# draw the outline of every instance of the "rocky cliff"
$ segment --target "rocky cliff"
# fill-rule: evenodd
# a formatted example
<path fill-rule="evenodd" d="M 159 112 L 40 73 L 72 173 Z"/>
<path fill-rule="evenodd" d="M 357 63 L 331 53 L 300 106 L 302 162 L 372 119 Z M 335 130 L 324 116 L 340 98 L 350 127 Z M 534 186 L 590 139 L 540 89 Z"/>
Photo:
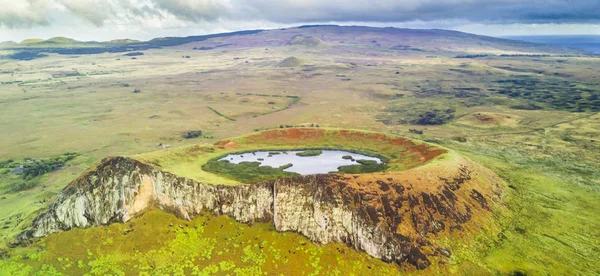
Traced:
<path fill-rule="evenodd" d="M 204 211 L 231 216 L 241 222 L 272 222 L 278 231 L 295 231 L 318 243 L 341 242 L 388 262 L 409 263 L 420 269 L 430 266 L 430 256 L 449 255 L 449 251 L 436 245 L 434 239 L 458 231 L 477 231 L 479 222 L 490 214 L 501 190 L 501 183 L 493 174 L 465 159 L 459 158 L 450 165 L 418 168 L 403 172 L 357 175 L 320 175 L 304 176 L 248 185 L 232 186 L 214 185 L 202 183 L 166 172 L 156 167 L 125 157 L 106 158 L 96 167 L 89 170 L 66 187 L 48 209 L 34 220 L 30 229 L 20 234 L 18 238 L 22 240 L 44 236 L 76 227 L 83 228 L 118 222 L 125 222 L 149 208 L 158 208 L 173 213 L 182 218 L 190 219 Z"/>

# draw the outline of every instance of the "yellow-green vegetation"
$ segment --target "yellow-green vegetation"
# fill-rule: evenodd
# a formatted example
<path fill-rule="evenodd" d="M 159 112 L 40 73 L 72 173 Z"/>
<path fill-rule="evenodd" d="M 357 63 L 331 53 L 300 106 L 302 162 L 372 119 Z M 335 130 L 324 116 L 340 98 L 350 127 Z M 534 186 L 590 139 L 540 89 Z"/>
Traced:
<path fill-rule="evenodd" d="M 373 136 L 382 139 L 395 139 L 394 135 L 388 136 L 368 131 L 328 129 L 324 128 L 307 128 L 300 130 L 309 134 L 301 137 L 296 137 L 298 129 L 276 129 L 247 135 L 222 141 L 214 145 L 198 145 L 163 151 L 149 153 L 133 156 L 135 159 L 155 165 L 168 172 L 193 179 L 200 182 L 216 184 L 235 185 L 285 176 L 293 176 L 297 174 L 282 171 L 286 168 L 273 168 L 259 165 L 258 163 L 244 162 L 240 165 L 218 160 L 227 155 L 257 151 L 265 151 L 302 150 L 311 154 L 315 154 L 324 150 L 344 150 L 378 157 L 388 164 L 363 164 L 344 167 L 343 172 L 353 173 L 370 172 L 386 170 L 401 170 L 415 166 L 420 161 L 411 159 L 411 156 L 403 156 L 402 153 L 408 145 L 393 145 L 389 143 L 372 140 Z M 422 142 L 411 141 L 417 145 Z M 282 133 L 271 135 L 269 133 Z"/>
<path fill-rule="evenodd" d="M 37 38 L 29 38 L 31 39 L 26 39 L 20 42 L 20 44 L 26 45 L 27 44 L 32 44 L 41 43 L 45 41 L 45 40 Z"/>
<path fill-rule="evenodd" d="M 383 163 L 378 163 L 377 161 L 371 160 L 357 160 L 355 161 L 360 164 L 352 165 L 347 165 L 338 167 L 338 171 L 341 173 L 355 174 L 364 173 L 370 173 L 374 172 L 383 171 L 385 170 L 387 166 Z"/>
<path fill-rule="evenodd" d="M 276 232 L 271 225 L 261 223 L 250 226 L 236 222 L 231 218 L 206 214 L 191 221 L 182 220 L 155 209 L 125 224 L 115 224 L 83 230 L 79 229 L 53 235 L 27 248 L 29 252 L 22 252 L 8 259 L 0 260 L 0 274 L 5 275 L 177 275 L 261 275 L 270 274 L 309 275 L 396 275 L 401 272 L 396 264 L 388 264 L 341 244 L 315 245 L 305 238 L 297 234 Z"/>
<path fill-rule="evenodd" d="M 600 237 L 600 221 L 593 219 L 600 211 L 600 177 L 598 147 L 590 135 L 598 135 L 598 130 L 588 129 L 598 118 L 599 114 L 581 114 L 579 118 L 548 125 L 530 132 L 494 134 L 505 130 L 500 128 L 480 131 L 478 135 L 471 135 L 465 144 L 450 139 L 430 138 L 425 139 L 454 149 L 493 170 L 507 182 L 509 188 L 505 196 L 506 208 L 498 210 L 488 229 L 478 236 L 472 248 L 463 248 L 454 251 L 453 263 L 458 274 L 471 274 L 463 269 L 464 265 L 501 274 L 512 274 L 521 273 L 526 275 L 553 274 L 561 275 L 568 274 L 594 275 L 599 273 L 600 247 L 596 242 Z M 565 133 L 569 133 L 573 141 L 564 141 Z M 467 128 L 471 131 L 476 128 Z"/>
<path fill-rule="evenodd" d="M 0 195 L 0 236 L 5 241 L 12 241 L 16 235 L 29 225 L 42 208 L 48 206 L 56 195 L 66 185 L 63 183 L 69 183 L 77 177 L 81 172 L 85 170 L 93 164 L 94 160 L 83 156 L 79 156 L 65 164 L 61 169 L 50 172 L 38 178 L 39 184 L 23 191 L 14 192 L 9 189 L 11 184 L 10 178 L 0 177 L 0 184 L 3 185 L 3 191 Z M 0 248 L 6 247 L 7 243 L 0 243 Z M 13 177 L 20 177 L 18 175 Z"/>
<path fill-rule="evenodd" d="M 597 180 L 600 176 L 596 165 L 579 160 L 573 156 L 540 156 L 531 158 L 524 151 L 505 148 L 499 149 L 491 149 L 478 144 L 461 147 L 472 159 L 484 163 L 507 181 L 511 191 L 506 196 L 508 210 L 497 213 L 495 220 L 502 230 L 498 235 L 492 237 L 483 232 L 478 238 L 476 250 L 459 250 L 454 259 L 457 263 L 472 262 L 489 269 L 504 274 L 519 272 L 526 274 L 571 274 L 576 272 L 585 275 L 597 274 L 600 257 L 598 253 L 599 246 L 595 242 L 600 236 L 600 223 L 596 220 L 590 219 L 598 214 L 600 207 L 597 203 L 600 198 L 597 193 Z"/>
<path fill-rule="evenodd" d="M 209 106 L 207 106 L 208 109 L 212 111 L 216 114 L 226 119 L 231 121 L 235 121 L 235 119 L 228 117 L 224 115 L 218 111 L 213 108 Z"/>
<path fill-rule="evenodd" d="M 65 37 L 53 37 L 51 38 L 46 40 L 45 42 L 49 43 L 53 43 L 66 44 L 78 43 L 80 42 L 73 39 Z"/>
<path fill-rule="evenodd" d="M 318 149 L 309 149 L 301 152 L 296 153 L 296 155 L 304 157 L 314 156 L 318 156 L 322 154 L 322 150 Z"/>
<path fill-rule="evenodd" d="M 65 153 L 63 155 L 51 158 L 34 159 L 30 158 L 26 158 L 21 161 L 16 161 L 11 159 L 4 161 L 0 161 L 0 180 L 0 192 L 17 192 L 32 188 L 38 185 L 42 177 L 48 173 L 62 168 L 66 163 L 74 159 L 79 154 L 75 153 Z"/>
<path fill-rule="evenodd" d="M 194 47 L 236 43 L 225 38 L 217 38 L 178 47 L 149 50 L 136 60 L 125 59 L 122 53 L 59 55 L 54 54 L 28 61 L 0 60 L 0 160 L 31 158 L 52 158 L 69 151 L 82 154 L 62 168 L 44 175 L 38 186 L 16 193 L 6 191 L 0 194 L 0 237 L 9 239 L 26 226 L 40 208 L 45 208 L 62 188 L 101 158 L 112 155 L 131 155 L 153 152 L 136 157 L 153 162 L 168 171 L 201 181 L 233 185 L 240 181 L 199 170 L 200 165 L 226 152 L 245 151 L 267 146 L 257 142 L 238 148 L 217 148 L 211 144 L 226 138 L 285 125 L 311 125 L 379 131 L 439 143 L 491 168 L 509 184 L 505 199 L 506 210 L 497 214 L 495 220 L 501 223 L 502 235 L 493 236 L 483 233 L 472 246 L 452 249 L 453 255 L 450 264 L 434 264 L 424 272 L 448 274 L 438 267 L 449 267 L 450 272 L 466 275 L 507 274 L 519 271 L 534 275 L 600 275 L 599 223 L 600 205 L 600 168 L 600 117 L 597 113 L 600 59 L 586 56 L 500 56 L 504 54 L 542 53 L 543 48 L 501 47 L 474 37 L 439 37 L 423 40 L 412 36 L 349 32 L 345 35 L 313 28 L 307 30 L 290 28 L 286 30 L 269 31 L 243 38 L 249 45 L 224 51 L 197 51 Z M 443 125 L 414 125 L 422 113 L 454 109 L 454 119 Z M 369 151 L 359 139 L 342 143 L 326 137 L 322 142 L 305 142 L 312 148 L 328 146 Z M 293 55 L 310 61 L 310 67 L 280 68 L 276 64 Z M 39 274 L 50 275 L 51 270 L 63 271 L 55 259 L 53 266 L 37 266 L 31 258 L 27 263 L 31 270 L 46 269 Z M 12 248 L 13 257 L 2 264 L 15 263 L 15 275 L 28 271 L 15 260 L 26 256 Z M 182 139 L 181 134 L 191 129 L 202 129 L 204 138 Z M 89 266 L 86 252 L 81 257 L 69 259 L 73 266 Z M 67 249 L 46 247 L 45 252 L 56 258 Z M 487 124 L 485 120 L 500 114 L 511 119 Z M 208 105 L 237 121 L 230 121 L 207 109 Z M 486 54 L 485 58 L 453 58 L 465 54 Z M 263 41 L 288 43 L 295 46 L 270 44 L 266 52 Z M 338 269 L 345 275 L 354 268 L 353 264 Z M 112 255 L 100 260 L 106 263 L 119 261 Z M 220 270 L 231 263 L 210 262 Z M 60 233 L 70 242 L 69 235 L 89 230 Z M 159 143 L 172 148 L 155 152 Z M 13 47 L 37 48 L 35 43 Z M 246 94 L 276 95 L 281 97 L 260 97 Z M 453 137 L 465 137 L 467 142 L 454 141 Z M 131 243 L 143 243 L 144 239 L 130 239 Z M 382 47 L 372 47 L 374 37 Z M 0 179 L 0 187 L 8 187 L 4 179 Z M 162 234 L 147 229 L 150 236 Z M 109 231 L 99 227 L 88 231 Z M 366 266 L 356 261 L 358 270 Z M 328 37 L 325 43 L 315 37 Z M 143 93 L 131 93 L 135 87 Z"/>
<path fill-rule="evenodd" d="M 292 163 L 275 168 L 268 166 L 261 166 L 261 162 L 241 162 L 238 164 L 231 163 L 227 160 L 214 160 L 209 160 L 209 161 L 201 166 L 202 170 L 213 173 L 225 176 L 242 183 L 252 183 L 264 180 L 273 180 L 288 177 L 297 176 L 300 174 L 283 171 L 292 166 Z"/>

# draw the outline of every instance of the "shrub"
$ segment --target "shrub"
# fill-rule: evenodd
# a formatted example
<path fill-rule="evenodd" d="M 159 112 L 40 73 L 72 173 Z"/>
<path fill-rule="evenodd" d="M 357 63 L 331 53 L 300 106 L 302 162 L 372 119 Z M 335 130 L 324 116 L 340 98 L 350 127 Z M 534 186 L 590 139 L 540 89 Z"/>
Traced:
<path fill-rule="evenodd" d="M 424 112 L 418 115 L 418 119 L 412 121 L 411 123 L 421 125 L 440 125 L 445 124 L 449 122 L 454 119 L 455 113 L 455 109 L 449 109 L 443 110 L 435 109 L 433 110 Z"/>
<path fill-rule="evenodd" d="M 306 151 L 296 153 L 297 156 L 305 157 L 314 156 L 318 156 L 322 154 L 322 150 L 316 149 L 312 150 L 304 150 Z"/>
<path fill-rule="evenodd" d="M 520 104 L 511 106 L 512 109 L 525 110 L 538 110 L 543 109 L 543 107 L 539 105 L 531 103 L 528 103 L 524 104 Z"/>
<path fill-rule="evenodd" d="M 182 138 L 186 139 L 190 139 L 197 138 L 201 136 L 203 132 L 200 130 L 194 130 L 190 131 L 187 131 L 182 134 Z"/>
<path fill-rule="evenodd" d="M 225 175 L 232 179 L 242 182 L 255 182 L 265 180 L 272 180 L 286 177 L 297 176 L 297 173 L 283 171 L 284 169 L 289 168 L 291 164 L 284 165 L 278 168 L 274 168 L 269 166 L 260 166 L 261 162 L 241 162 L 238 164 L 231 163 L 226 160 L 211 160 L 203 165 L 202 169 L 209 172 Z"/>
<path fill-rule="evenodd" d="M 338 171 L 341 173 L 353 174 L 368 173 L 383 171 L 388 167 L 385 164 L 370 160 L 358 160 L 356 161 L 361 164 L 355 165 L 350 165 L 342 166 L 338 167 Z"/>
<path fill-rule="evenodd" d="M 280 166 L 279 169 L 284 170 L 289 168 L 293 166 L 293 164 L 289 163 L 288 164 Z"/>
<path fill-rule="evenodd" d="M 126 56 L 141 56 L 145 54 L 142 52 L 131 52 L 123 55 Z"/>
<path fill-rule="evenodd" d="M 454 137 L 453 140 L 457 141 L 462 143 L 467 142 L 467 138 L 465 137 Z"/>
<path fill-rule="evenodd" d="M 11 189 L 13 192 L 17 192 L 27 190 L 36 186 L 39 185 L 39 181 L 36 177 L 35 179 L 29 179 L 27 180 L 23 179 L 22 181 L 15 184 L 11 187 Z"/>
<path fill-rule="evenodd" d="M 60 156 L 52 158 L 39 159 L 35 160 L 30 158 L 25 158 L 23 163 L 17 162 L 11 163 L 10 166 L 18 169 L 13 170 L 13 174 L 21 176 L 14 182 L 9 186 L 13 192 L 29 189 L 38 185 L 40 180 L 40 177 L 48 173 L 61 168 L 69 161 L 78 156 L 77 153 L 68 152 Z"/>
<path fill-rule="evenodd" d="M 356 162 L 362 165 L 369 166 L 380 164 L 378 162 L 374 160 L 370 160 L 360 159 L 361 160 L 357 160 Z"/>

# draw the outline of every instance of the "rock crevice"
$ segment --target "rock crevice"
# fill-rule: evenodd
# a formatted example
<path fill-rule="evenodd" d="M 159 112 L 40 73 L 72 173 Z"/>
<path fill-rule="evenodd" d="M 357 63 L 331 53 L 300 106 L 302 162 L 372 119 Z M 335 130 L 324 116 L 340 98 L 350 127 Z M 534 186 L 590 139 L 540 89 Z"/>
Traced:
<path fill-rule="evenodd" d="M 21 233 L 18 238 L 22 240 L 39 237 L 74 228 L 84 228 L 109 224 L 115 222 L 126 222 L 149 208 L 159 208 L 188 220 L 205 211 L 220 215 L 227 215 L 243 223 L 272 222 L 278 231 L 294 231 L 317 243 L 341 242 L 388 262 L 409 263 L 420 269 L 429 267 L 431 257 L 448 250 L 437 248 L 432 240 L 437 236 L 460 230 L 478 229 L 477 223 L 472 223 L 475 213 L 490 214 L 493 203 L 498 201 L 500 182 L 494 175 L 485 173 L 477 178 L 488 177 L 485 183 L 475 181 L 474 173 L 468 168 L 470 161 L 464 160 L 464 164 L 453 169 L 445 169 L 444 178 L 424 175 L 413 179 L 401 172 L 366 175 L 319 175 L 303 176 L 247 185 L 232 186 L 216 185 L 199 182 L 163 171 L 159 168 L 125 157 L 106 157 L 95 169 L 89 170 L 66 187 L 49 207 L 33 221 L 31 228 Z M 427 188 L 416 188 L 421 182 L 434 181 L 435 185 L 428 183 Z"/>

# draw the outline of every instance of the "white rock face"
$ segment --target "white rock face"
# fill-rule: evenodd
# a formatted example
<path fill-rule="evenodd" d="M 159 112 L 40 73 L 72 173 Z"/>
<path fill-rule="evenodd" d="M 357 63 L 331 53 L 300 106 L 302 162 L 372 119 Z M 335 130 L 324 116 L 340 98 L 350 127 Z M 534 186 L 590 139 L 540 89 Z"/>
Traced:
<path fill-rule="evenodd" d="M 82 176 L 63 191 L 49 209 L 34 220 L 32 230 L 21 233 L 20 238 L 39 237 L 76 227 L 81 228 L 103 225 L 113 222 L 125 222 L 146 209 L 153 206 L 171 212 L 184 219 L 191 219 L 202 212 L 208 210 L 216 214 L 228 215 L 241 222 L 265 222 L 272 221 L 278 231 L 295 231 L 318 243 L 342 242 L 350 244 L 377 258 L 387 257 L 380 244 L 385 238 L 382 233 L 367 223 L 339 202 L 326 202 L 319 200 L 323 192 L 322 186 L 312 181 L 310 176 L 304 178 L 308 183 L 296 183 L 284 181 L 237 186 L 216 186 L 198 182 L 161 171 L 145 164 L 126 158 L 116 158 L 105 161 L 94 171 Z"/>
<path fill-rule="evenodd" d="M 22 240 L 44 236 L 76 227 L 83 228 L 104 225 L 115 222 L 125 222 L 149 208 L 156 207 L 188 220 L 205 211 L 227 215 L 243 223 L 262 222 L 272 222 L 278 231 L 294 231 L 307 237 L 315 243 L 341 242 L 363 251 L 374 257 L 390 262 L 408 262 L 420 269 L 429 266 L 429 259 L 420 251 L 419 246 L 431 246 L 430 242 L 408 236 L 396 233 L 400 227 L 420 227 L 417 232 L 435 231 L 436 219 L 431 214 L 459 225 L 470 219 L 472 209 L 488 207 L 479 201 L 472 203 L 465 213 L 460 213 L 456 207 L 461 198 L 472 201 L 467 194 L 457 196 L 443 185 L 445 196 L 435 197 L 433 203 L 426 200 L 435 195 L 421 194 L 421 200 L 416 196 L 397 195 L 395 200 L 399 203 L 394 208 L 387 192 L 379 197 L 354 191 L 343 190 L 345 183 L 330 185 L 336 176 L 319 175 L 305 176 L 249 185 L 232 186 L 212 185 L 177 176 L 132 159 L 121 157 L 105 158 L 98 167 L 85 173 L 66 187 L 48 209 L 34 220 L 30 229 L 21 233 L 18 238 Z M 460 188 L 460 182 L 445 180 L 447 185 Z M 396 193 L 404 194 L 404 188 L 395 185 Z M 429 211 L 418 213 L 415 212 L 427 207 Z M 389 189 L 388 184 L 382 183 L 382 187 Z M 449 207 L 457 210 L 448 213 Z M 412 219 L 405 219 L 411 213 Z"/>
<path fill-rule="evenodd" d="M 275 228 L 279 231 L 292 231 L 300 233 L 315 242 L 322 243 L 339 242 L 353 245 L 356 249 L 364 251 L 374 257 L 383 259 L 387 261 L 395 260 L 387 251 L 385 243 L 388 239 L 382 231 L 373 223 L 369 223 L 356 212 L 343 204 L 341 198 L 332 198 L 324 195 L 326 187 L 315 182 L 316 177 L 307 176 L 301 179 L 309 181 L 301 183 L 295 183 L 290 180 L 282 180 L 275 182 L 274 221 Z"/>
<path fill-rule="evenodd" d="M 161 171 L 150 166 L 128 158 L 119 157 L 104 160 L 98 168 L 85 174 L 65 188 L 48 210 L 35 219 L 32 225 L 32 229 L 21 234 L 19 238 L 40 237 L 77 227 L 82 228 L 103 225 L 113 222 L 125 222 L 151 206 L 171 212 L 184 219 L 190 219 L 202 212 L 207 210 L 217 214 L 228 215 L 241 222 L 271 221 L 273 214 L 273 184 L 244 185 L 235 187 L 227 186 L 216 186 L 198 182 Z"/>

